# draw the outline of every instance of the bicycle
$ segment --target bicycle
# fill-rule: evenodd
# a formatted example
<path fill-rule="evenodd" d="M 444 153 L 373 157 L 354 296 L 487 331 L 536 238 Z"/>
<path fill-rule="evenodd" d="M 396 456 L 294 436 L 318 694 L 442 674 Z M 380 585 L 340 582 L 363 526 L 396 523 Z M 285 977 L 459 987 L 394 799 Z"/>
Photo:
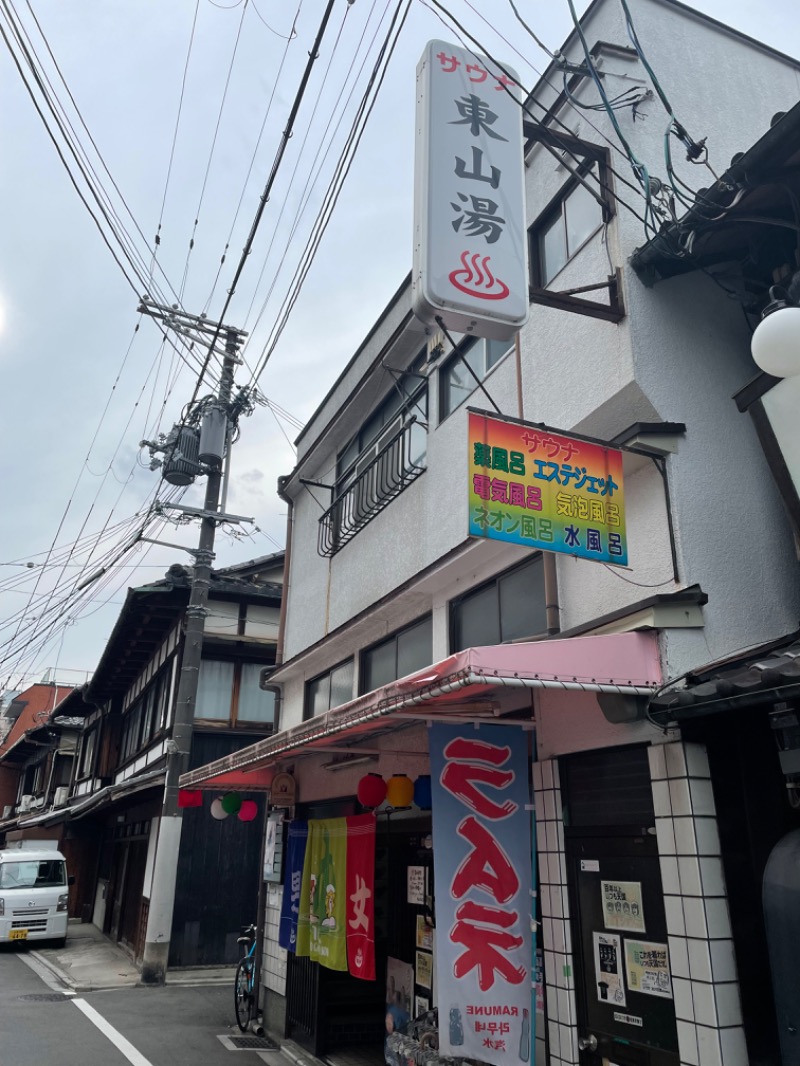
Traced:
<path fill-rule="evenodd" d="M 243 935 L 237 938 L 237 943 L 248 946 L 243 957 L 238 964 L 235 977 L 235 1012 L 238 1027 L 242 1032 L 246 1032 L 254 1011 L 254 1002 L 256 931 L 255 924 L 243 928 Z"/>

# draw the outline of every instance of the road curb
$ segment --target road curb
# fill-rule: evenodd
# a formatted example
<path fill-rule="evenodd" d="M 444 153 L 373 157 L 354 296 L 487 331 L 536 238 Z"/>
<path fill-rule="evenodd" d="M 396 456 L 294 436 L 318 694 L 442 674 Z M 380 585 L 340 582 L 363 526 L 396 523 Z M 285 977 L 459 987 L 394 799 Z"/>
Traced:
<path fill-rule="evenodd" d="M 46 969 L 69 989 L 74 992 L 83 991 L 64 971 L 52 963 L 39 952 L 32 949 L 28 954 L 35 959 L 39 965 Z"/>

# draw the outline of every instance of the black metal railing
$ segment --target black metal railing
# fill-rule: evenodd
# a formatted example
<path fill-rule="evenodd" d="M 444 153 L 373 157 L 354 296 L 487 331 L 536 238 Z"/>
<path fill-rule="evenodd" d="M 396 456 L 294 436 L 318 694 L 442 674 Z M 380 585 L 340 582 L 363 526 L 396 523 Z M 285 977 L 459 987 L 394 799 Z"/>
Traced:
<path fill-rule="evenodd" d="M 416 437 L 423 427 L 412 418 L 393 435 L 375 457 L 337 497 L 320 519 L 318 539 L 318 553 L 324 557 L 333 556 L 425 470 L 424 457 L 413 459 L 412 436 L 416 427 Z"/>

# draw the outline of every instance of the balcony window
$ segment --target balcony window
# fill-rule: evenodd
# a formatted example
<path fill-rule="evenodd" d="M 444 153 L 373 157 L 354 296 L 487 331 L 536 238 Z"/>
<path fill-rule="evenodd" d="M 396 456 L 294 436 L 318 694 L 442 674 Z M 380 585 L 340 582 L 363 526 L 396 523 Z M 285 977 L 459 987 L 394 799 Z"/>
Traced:
<path fill-rule="evenodd" d="M 527 562 L 506 572 L 451 602 L 452 652 L 471 647 L 492 645 L 545 633 L 547 629 L 542 558 L 537 556 Z"/>
<path fill-rule="evenodd" d="M 195 702 L 195 719 L 217 724 L 275 726 L 275 708 L 274 693 L 262 690 L 259 683 L 260 674 L 266 663 L 235 663 L 231 661 L 203 659 L 200 666 L 197 695 Z"/>
<path fill-rule="evenodd" d="M 483 381 L 490 371 L 514 346 L 508 342 L 481 338 L 468 340 L 459 345 L 457 352 L 450 357 L 440 372 L 440 421 L 444 419 L 462 404 L 478 387 L 476 380 Z M 465 362 L 469 365 L 475 376 L 465 367 Z"/>
<path fill-rule="evenodd" d="M 236 720 L 240 723 L 249 722 L 275 725 L 275 696 L 274 692 L 262 690 L 260 686 L 260 676 L 263 668 L 262 664 L 250 663 L 241 663 L 240 668 L 240 679 Z"/>
<path fill-rule="evenodd" d="M 310 681 L 306 685 L 304 711 L 305 720 L 326 712 L 332 708 L 348 702 L 353 698 L 354 660 L 351 658 Z"/>
<path fill-rule="evenodd" d="M 365 651 L 362 656 L 362 674 L 361 692 L 368 692 L 430 665 L 432 658 L 432 617 L 428 617 L 403 629 Z"/>
<path fill-rule="evenodd" d="M 79 778 L 91 776 L 93 769 L 93 765 L 94 755 L 99 728 L 95 727 L 85 733 L 82 739 L 80 761 L 78 775 Z"/>
<path fill-rule="evenodd" d="M 613 218 L 615 205 L 610 183 L 608 153 L 603 147 L 560 133 L 556 134 L 542 127 L 536 137 L 564 154 L 565 163 L 570 169 L 563 184 L 529 229 L 529 252 L 531 276 L 531 299 L 535 302 L 617 322 L 625 314 L 618 293 L 609 286 L 610 278 L 598 278 L 596 285 L 577 290 L 581 296 L 569 290 L 563 293 L 548 288 L 556 277 L 603 225 Z M 609 304 L 603 304 L 585 295 L 608 286 Z"/>
<path fill-rule="evenodd" d="M 424 357 L 423 352 L 409 370 L 394 381 L 394 386 L 382 403 L 373 411 L 337 458 L 335 487 L 331 506 L 320 519 L 318 550 L 323 557 L 332 556 L 424 471 L 426 462 L 428 401 L 426 379 L 418 372 Z"/>
<path fill-rule="evenodd" d="M 198 688 L 195 703 L 195 718 L 213 721 L 228 721 L 231 716 L 231 707 L 233 692 L 234 663 L 203 659 L 200 665 Z"/>

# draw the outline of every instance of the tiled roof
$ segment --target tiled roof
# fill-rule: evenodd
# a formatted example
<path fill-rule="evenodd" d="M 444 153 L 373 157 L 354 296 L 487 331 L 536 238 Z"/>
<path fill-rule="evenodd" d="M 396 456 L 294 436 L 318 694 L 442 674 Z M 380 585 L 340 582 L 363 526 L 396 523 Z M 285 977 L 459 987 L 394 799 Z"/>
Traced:
<path fill-rule="evenodd" d="M 749 703 L 778 702 L 800 696 L 800 631 L 689 674 L 680 682 L 656 695 L 650 702 L 650 714 L 658 722 L 690 717 L 694 714 L 728 710 Z"/>

